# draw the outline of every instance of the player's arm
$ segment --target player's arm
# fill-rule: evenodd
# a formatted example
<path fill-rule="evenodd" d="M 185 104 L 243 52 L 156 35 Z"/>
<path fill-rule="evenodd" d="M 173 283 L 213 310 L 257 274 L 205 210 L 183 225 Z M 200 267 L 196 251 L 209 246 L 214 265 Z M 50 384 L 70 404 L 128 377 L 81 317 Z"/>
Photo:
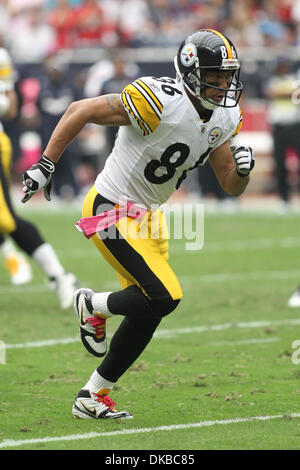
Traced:
<path fill-rule="evenodd" d="M 86 123 L 94 123 L 99 125 L 112 126 L 120 126 L 132 124 L 121 102 L 119 94 L 109 94 L 100 97 L 80 100 L 71 104 L 64 114 L 54 130 L 46 148 L 43 154 L 56 164 L 64 150 L 79 133 Z"/>
<path fill-rule="evenodd" d="M 56 165 L 65 149 L 73 140 L 87 123 L 94 123 L 99 125 L 112 126 L 117 126 L 130 125 L 131 122 L 118 94 L 110 94 L 99 97 L 86 99 L 74 102 L 70 105 L 60 120 L 53 132 L 47 145 L 43 155 L 37 164 L 28 169 L 23 175 L 23 179 L 24 185 L 23 189 L 25 195 L 21 202 L 27 202 L 34 193 L 44 188 L 45 199 L 50 200 L 51 182 L 51 177 Z"/>
<path fill-rule="evenodd" d="M 243 193 L 249 182 L 249 175 L 254 166 L 254 155 L 252 149 L 249 147 L 243 147 L 231 148 L 229 140 L 211 153 L 210 156 L 209 161 L 218 180 L 220 185 L 226 193 L 232 196 L 238 196 Z"/>

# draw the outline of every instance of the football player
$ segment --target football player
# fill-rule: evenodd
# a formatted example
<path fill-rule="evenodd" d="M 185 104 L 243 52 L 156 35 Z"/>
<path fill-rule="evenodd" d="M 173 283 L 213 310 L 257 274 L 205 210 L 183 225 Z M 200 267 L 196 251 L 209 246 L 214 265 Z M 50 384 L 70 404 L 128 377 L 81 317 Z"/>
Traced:
<path fill-rule="evenodd" d="M 16 285 L 24 284 L 30 281 L 32 277 L 31 267 L 22 254 L 17 251 L 10 239 L 39 266 L 50 280 L 50 286 L 57 290 L 61 308 L 65 309 L 72 306 L 74 292 L 79 288 L 76 277 L 71 273 L 66 273 L 51 245 L 45 242 L 38 230 L 34 225 L 16 214 L 12 204 L 9 192 L 9 186 L 12 149 L 11 143 L 0 121 L 0 251 L 4 257 L 5 265 L 11 277 L 11 282 Z M 12 62 L 6 49 L 0 47 L 0 117 L 8 119 L 15 117 L 17 113 L 17 98 L 14 88 Z"/>
<path fill-rule="evenodd" d="M 106 352 L 105 321 L 113 315 L 123 315 L 123 320 L 111 339 L 109 350 L 102 362 L 79 392 L 73 406 L 73 416 L 83 418 L 127 418 L 132 416 L 128 411 L 118 411 L 109 394 L 114 385 L 144 350 L 162 319 L 177 307 L 183 295 L 178 279 L 168 262 L 168 241 L 164 215 L 157 207 L 166 202 L 170 195 L 177 190 L 189 171 L 209 161 L 222 188 L 230 195 L 237 196 L 243 193 L 249 181 L 249 175 L 254 165 L 254 154 L 250 147 L 231 147 L 231 139 L 240 130 L 242 118 L 238 103 L 243 87 L 239 80 L 240 64 L 235 47 L 227 37 L 215 30 L 201 30 L 188 36 L 180 46 L 175 58 L 176 78 L 142 77 L 127 85 L 121 93 L 87 99 L 72 103 L 55 129 L 39 162 L 24 173 L 24 202 L 28 201 L 35 192 L 49 186 L 56 165 L 64 149 L 87 123 L 111 126 L 120 126 L 115 145 L 103 169 L 85 198 L 82 215 L 78 225 L 87 238 L 91 238 L 98 250 L 117 272 L 122 289 L 116 292 L 95 292 L 90 289 L 79 289 L 75 295 L 75 308 L 78 315 L 82 341 L 88 351 L 98 357 L 104 356 Z M 149 233 L 156 236 L 142 236 Z"/>

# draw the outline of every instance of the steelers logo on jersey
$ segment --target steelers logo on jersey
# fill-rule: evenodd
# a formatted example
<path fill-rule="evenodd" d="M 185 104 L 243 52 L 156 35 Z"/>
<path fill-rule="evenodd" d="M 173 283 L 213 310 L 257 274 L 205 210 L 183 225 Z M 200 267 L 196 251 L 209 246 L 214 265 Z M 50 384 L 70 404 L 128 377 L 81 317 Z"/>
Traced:
<path fill-rule="evenodd" d="M 223 133 L 223 130 L 219 127 L 215 127 L 209 132 L 208 139 L 209 144 L 211 144 L 213 145 L 219 140 Z"/>
<path fill-rule="evenodd" d="M 183 65 L 187 67 L 189 67 L 194 64 L 195 60 L 197 56 L 197 50 L 195 45 L 191 43 L 184 45 L 180 54 L 180 59 Z"/>

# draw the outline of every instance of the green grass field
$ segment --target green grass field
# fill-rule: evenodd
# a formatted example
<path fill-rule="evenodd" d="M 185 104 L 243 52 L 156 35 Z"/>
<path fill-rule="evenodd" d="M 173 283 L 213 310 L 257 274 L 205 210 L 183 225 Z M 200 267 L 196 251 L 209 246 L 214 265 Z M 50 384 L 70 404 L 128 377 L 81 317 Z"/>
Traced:
<path fill-rule="evenodd" d="M 293 341 L 300 340 L 300 309 L 287 308 L 287 300 L 300 281 L 300 232 L 299 215 L 278 216 L 273 214 L 237 213 L 205 216 L 205 247 L 199 252 L 184 251 L 184 241 L 170 240 L 171 264 L 183 285 L 184 297 L 178 308 L 163 320 L 153 340 L 131 369 L 122 377 L 111 395 L 121 409 L 126 409 L 134 415 L 134 420 L 101 421 L 73 419 L 71 410 L 75 396 L 99 364 L 99 360 L 88 354 L 79 341 L 77 322 L 73 310 L 60 311 L 56 294 L 47 288 L 42 275 L 34 265 L 34 280 L 26 287 L 13 287 L 4 268 L 0 270 L 0 340 L 6 344 L 6 363 L 0 366 L 0 450 L 31 450 L 68 449 L 87 450 L 133 450 L 300 449 L 300 365 L 292 363 Z M 26 208 L 23 215 L 36 222 L 48 241 L 52 243 L 66 268 L 77 274 L 83 285 L 99 290 L 119 289 L 115 273 L 101 258 L 94 247 L 74 227 L 80 211 L 36 211 Z M 121 318 L 115 318 L 108 321 L 108 335 L 113 333 Z"/>

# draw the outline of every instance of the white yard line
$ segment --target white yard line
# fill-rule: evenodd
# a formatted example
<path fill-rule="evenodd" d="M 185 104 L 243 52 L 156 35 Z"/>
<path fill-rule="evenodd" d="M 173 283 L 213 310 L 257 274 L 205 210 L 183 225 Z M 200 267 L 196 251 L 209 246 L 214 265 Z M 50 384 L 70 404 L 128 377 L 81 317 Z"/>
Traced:
<path fill-rule="evenodd" d="M 62 436 L 19 440 L 8 439 L 0 442 L 0 448 L 15 447 L 25 445 L 30 445 L 40 443 L 46 443 L 64 441 L 71 441 L 91 439 L 101 437 L 115 437 L 119 436 L 155 432 L 161 432 L 206 427 L 218 425 L 223 425 L 252 422 L 267 421 L 277 419 L 282 419 L 287 415 L 291 418 L 300 418 L 300 413 L 292 413 L 290 414 L 285 414 L 266 416 L 261 416 L 220 420 L 203 421 L 192 423 L 167 425 L 156 427 L 126 429 L 108 432 L 93 432 L 81 434 L 74 434 Z"/>
<path fill-rule="evenodd" d="M 220 331 L 235 328 L 240 329 L 281 326 L 288 325 L 286 326 L 300 325 L 300 318 L 298 319 L 289 319 L 269 321 L 265 320 L 253 322 L 242 322 L 218 324 L 203 326 L 190 327 L 174 329 L 162 329 L 155 332 L 154 339 L 166 339 L 184 334 L 204 333 L 210 331 Z M 6 349 L 19 349 L 37 347 L 44 347 L 62 344 L 67 344 L 81 341 L 79 337 L 74 337 L 72 338 L 52 339 L 48 340 L 34 341 L 24 343 L 10 344 L 5 345 Z M 264 342 L 269 342 L 269 338 L 268 340 Z M 255 341 L 259 341 L 259 339 Z"/>
<path fill-rule="evenodd" d="M 31 348 L 42 347 L 53 346 L 63 344 L 67 344 L 79 342 L 81 341 L 79 337 L 69 337 L 71 338 L 54 339 L 35 341 L 28 342 L 24 343 L 10 344 L 5 344 L 5 348 L 8 349 L 18 349 Z"/>
<path fill-rule="evenodd" d="M 205 252 L 236 251 L 250 251 L 272 249 L 277 248 L 281 248 L 286 249 L 298 247 L 300 246 L 300 236 L 296 237 L 286 237 L 278 239 L 274 239 L 270 238 L 264 239 L 238 240 L 227 242 L 216 242 L 204 241 L 204 245 L 201 251 Z M 180 254 L 187 253 L 195 254 L 195 251 L 185 251 L 183 245 L 177 246 L 171 242 L 170 245 L 170 252 L 176 254 Z"/>
<path fill-rule="evenodd" d="M 242 272 L 230 273 L 226 272 L 222 273 L 217 273 L 202 275 L 182 275 L 178 277 L 181 282 L 185 282 L 189 283 L 195 281 L 205 283 L 232 282 L 239 282 L 251 280 L 251 281 L 272 280 L 295 279 L 299 282 L 300 276 L 300 270 L 278 270 L 274 271 L 264 271 Z"/>
<path fill-rule="evenodd" d="M 254 338 L 246 340 L 240 340 L 234 341 L 236 340 L 230 341 L 222 341 L 210 343 L 211 345 L 216 346 L 230 345 L 231 346 L 239 345 L 254 344 L 259 344 L 270 343 L 280 341 L 280 338 L 276 337 L 272 337 L 274 338 Z"/>
<path fill-rule="evenodd" d="M 172 336 L 176 336 L 181 334 L 196 333 L 201 333 L 209 331 L 220 331 L 233 328 L 256 328 L 273 326 L 290 325 L 300 325 L 300 318 L 298 319 L 290 319 L 269 321 L 265 320 L 253 322 L 242 322 L 232 323 L 216 324 L 208 326 L 203 326 L 184 328 L 173 329 L 163 330 L 159 330 L 154 334 L 154 338 L 163 338 Z"/>
<path fill-rule="evenodd" d="M 8 285 L 4 285 L 0 286 L 0 294 L 12 294 L 14 295 L 27 293 L 48 292 L 52 292 L 49 287 L 48 287 L 44 284 L 29 284 L 20 286 Z"/>

